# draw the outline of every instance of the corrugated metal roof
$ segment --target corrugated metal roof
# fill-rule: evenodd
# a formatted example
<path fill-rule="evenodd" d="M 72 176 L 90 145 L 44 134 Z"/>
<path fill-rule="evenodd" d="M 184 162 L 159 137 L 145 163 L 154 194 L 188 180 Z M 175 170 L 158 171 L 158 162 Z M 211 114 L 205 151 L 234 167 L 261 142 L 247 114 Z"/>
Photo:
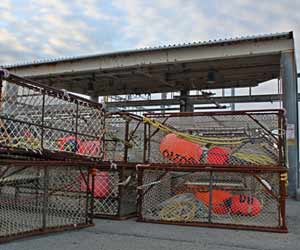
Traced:
<path fill-rule="evenodd" d="M 36 60 L 29 62 L 24 62 L 12 64 L 2 65 L 1 67 L 9 69 L 12 68 L 21 67 L 44 64 L 54 63 L 70 61 L 89 59 L 100 57 L 114 56 L 125 55 L 135 53 L 157 51 L 162 50 L 175 49 L 195 47 L 204 46 L 227 45 L 232 44 L 237 44 L 242 42 L 257 41 L 275 40 L 284 39 L 293 39 L 293 31 L 289 32 L 275 33 L 249 36 L 241 36 L 241 37 L 213 40 L 195 42 L 191 43 L 177 44 L 171 44 L 162 46 L 152 47 L 147 47 L 138 49 L 106 53 L 80 56 L 68 57 L 55 58 L 51 59 L 42 59 Z"/>

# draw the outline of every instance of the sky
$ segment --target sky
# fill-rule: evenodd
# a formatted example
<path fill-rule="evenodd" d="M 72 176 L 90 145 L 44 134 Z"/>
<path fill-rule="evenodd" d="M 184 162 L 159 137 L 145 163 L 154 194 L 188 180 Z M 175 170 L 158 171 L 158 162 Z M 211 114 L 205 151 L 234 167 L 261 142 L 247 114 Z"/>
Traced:
<path fill-rule="evenodd" d="M 296 47 L 299 47 L 300 37 L 300 0 L 294 0 L 189 0 L 73 0 L 0 0 L 0 64 L 6 64 L 31 61 L 41 59 L 57 58 L 125 50 L 150 46 L 165 45 L 207 40 L 277 32 L 284 32 L 293 30 L 296 38 Z M 297 58 L 300 58 L 299 54 L 300 48 L 297 53 Z"/>

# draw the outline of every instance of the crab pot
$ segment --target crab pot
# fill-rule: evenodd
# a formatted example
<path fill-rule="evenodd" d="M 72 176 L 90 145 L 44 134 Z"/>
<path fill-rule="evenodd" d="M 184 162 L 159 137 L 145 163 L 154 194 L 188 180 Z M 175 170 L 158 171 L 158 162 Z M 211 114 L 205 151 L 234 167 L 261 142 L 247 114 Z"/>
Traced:
<path fill-rule="evenodd" d="M 286 161 L 285 150 L 285 119 L 283 110 L 257 110 L 255 111 L 235 111 L 213 112 L 178 113 L 150 114 L 146 115 L 145 121 L 144 161 L 148 163 L 167 163 L 180 164 L 203 165 L 211 166 L 215 165 L 232 166 L 237 167 L 246 165 L 257 166 L 284 166 Z"/>
<path fill-rule="evenodd" d="M 92 225 L 93 211 L 92 212 L 93 194 L 92 189 L 86 187 L 91 186 L 91 180 L 88 167 L 83 165 L 67 163 L 61 162 L 14 161 L 9 164 L 0 166 L 0 171 L 1 175 L 0 182 L 0 214 L 1 218 L 0 237 L 0 242 L 2 242 L 28 236 L 72 229 L 78 229 Z"/>
<path fill-rule="evenodd" d="M 285 169 L 279 167 L 275 168 L 261 168 L 244 166 L 244 168 L 223 168 L 220 166 L 214 168 L 208 169 L 204 167 L 193 167 L 191 166 L 181 167 L 161 166 L 154 166 L 140 167 L 138 171 L 138 221 L 159 223 L 211 227 L 217 227 L 237 229 L 247 229 L 263 231 L 280 232 L 287 232 L 285 217 L 286 183 L 287 173 Z"/>
<path fill-rule="evenodd" d="M 124 112 L 119 112 L 115 113 L 107 113 L 105 117 L 105 126 L 104 161 L 122 162 L 126 162 L 137 163 L 143 161 L 143 156 L 144 126 L 142 117 L 128 113 Z"/>
<path fill-rule="evenodd" d="M 90 158 L 101 159 L 103 152 L 101 141 L 103 136 L 104 128 L 104 113 L 102 105 L 71 94 L 70 93 L 45 86 L 33 81 L 22 78 L 12 74 L 10 74 L 0 80 L 0 150 L 2 154 L 28 155 L 32 156 L 58 160 L 67 158 L 78 158 L 86 157 Z"/>
<path fill-rule="evenodd" d="M 136 171 L 135 166 L 125 165 L 121 166 L 110 167 L 112 166 L 102 166 L 97 168 L 97 173 L 94 180 L 94 216 L 98 218 L 106 218 L 122 220 L 131 217 L 136 216 L 136 196 L 137 192 L 136 188 L 137 184 L 136 177 Z"/>

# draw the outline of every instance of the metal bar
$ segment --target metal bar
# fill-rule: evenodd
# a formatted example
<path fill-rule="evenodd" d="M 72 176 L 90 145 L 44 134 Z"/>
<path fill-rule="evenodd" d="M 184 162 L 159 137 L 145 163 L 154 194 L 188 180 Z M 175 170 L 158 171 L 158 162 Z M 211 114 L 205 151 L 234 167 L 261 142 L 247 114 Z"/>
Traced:
<path fill-rule="evenodd" d="M 42 229 L 45 230 L 46 230 L 47 226 L 48 207 L 48 195 L 49 179 L 49 175 L 48 168 L 46 165 L 44 168 L 44 188 L 43 201 L 42 224 Z"/>
<path fill-rule="evenodd" d="M 21 234 L 16 234 L 8 236 L 0 236 L 0 243 L 3 243 L 8 242 L 14 240 L 21 239 L 27 237 L 38 235 L 42 235 L 50 233 L 61 232 L 67 231 L 70 230 L 80 229 L 88 227 L 93 226 L 93 224 L 89 224 L 79 223 L 81 224 L 77 224 L 75 228 L 74 224 L 61 226 L 56 227 L 52 227 L 44 230 L 37 229 L 25 232 L 19 233 Z"/>
<path fill-rule="evenodd" d="M 2 119 L 11 121 L 20 123 L 27 124 L 31 126 L 33 126 L 41 128 L 63 132 L 71 134 L 75 134 L 75 132 L 63 129 L 54 128 L 52 127 L 38 124 L 13 118 L 5 117 L 4 117 L 0 115 L 0 119 Z M 99 138 L 99 137 L 86 134 L 82 133 L 76 133 L 79 135 L 85 137 L 95 138 Z"/>
<path fill-rule="evenodd" d="M 124 141 L 125 139 L 124 148 L 124 157 L 123 155 L 124 159 L 123 157 L 124 162 L 127 162 L 128 160 L 128 152 L 129 136 L 129 122 L 127 118 L 125 121 L 125 136 Z"/>
<path fill-rule="evenodd" d="M 145 219 L 141 217 L 138 217 L 137 221 L 142 222 L 152 223 L 159 224 L 165 224 L 191 226 L 203 227 L 212 228 L 221 228 L 225 229 L 242 230 L 252 230 L 265 232 L 284 233 L 288 233 L 288 229 L 285 227 L 274 227 L 256 226 L 248 225 L 228 224 L 216 223 L 196 222 L 186 222 L 182 223 L 182 222 L 155 220 L 151 219 Z"/>
<path fill-rule="evenodd" d="M 136 126 L 130 133 L 129 139 L 128 140 L 128 144 L 132 139 L 134 142 L 133 137 L 134 135 L 137 130 L 142 122 L 140 121 L 139 121 Z"/>
<path fill-rule="evenodd" d="M 118 185 L 118 212 L 118 216 L 121 216 L 122 210 L 122 199 L 124 194 L 123 189 L 124 187 L 120 185 Z M 119 181 L 120 179 L 123 183 L 124 173 L 124 169 L 122 168 L 123 169 L 119 169 L 117 172 L 119 176 Z"/>
<path fill-rule="evenodd" d="M 286 202 L 287 192 L 286 194 L 287 186 L 287 180 L 282 174 L 278 177 L 280 177 L 279 182 L 280 180 L 280 185 L 279 189 L 280 195 L 280 209 L 281 221 L 280 226 L 283 226 L 281 227 L 285 228 L 287 227 L 286 222 Z"/>
<path fill-rule="evenodd" d="M 92 188 L 91 193 L 91 202 L 90 200 L 91 206 L 91 208 L 90 217 L 92 221 L 94 217 L 95 201 L 95 175 L 93 174 L 91 174 L 92 178 L 92 182 L 91 184 Z"/>
<path fill-rule="evenodd" d="M 76 151 L 74 152 L 77 152 L 79 148 L 78 145 L 79 145 L 78 140 L 78 126 L 79 110 L 79 106 L 77 101 L 76 104 L 76 108 L 75 123 L 75 135 Z"/>
<path fill-rule="evenodd" d="M 142 218 L 142 207 L 144 195 L 144 191 L 141 189 L 137 189 L 137 214 L 138 218 Z M 143 177 L 144 169 L 137 168 L 137 186 L 139 186 L 143 185 Z"/>
<path fill-rule="evenodd" d="M 91 191 L 89 187 L 90 187 L 90 175 L 88 171 L 88 169 L 86 170 L 87 172 L 87 180 L 83 180 L 86 181 L 86 205 L 85 210 L 86 210 L 85 214 L 86 218 L 86 224 L 90 223 L 89 213 L 90 197 Z M 81 176 L 84 177 L 81 170 L 80 168 Z"/>
<path fill-rule="evenodd" d="M 288 192 L 290 196 L 295 197 L 297 193 L 299 188 L 299 132 L 298 125 L 299 127 L 298 110 L 298 105 L 297 94 L 298 92 L 297 75 L 295 59 L 293 51 L 290 51 L 281 53 L 281 72 L 283 91 L 283 105 L 287 112 L 287 118 L 288 126 L 292 127 L 293 132 L 292 137 L 288 142 L 288 152 L 289 174 Z"/>
<path fill-rule="evenodd" d="M 45 93 L 43 89 L 42 92 L 42 96 L 43 94 L 42 103 L 42 110 L 41 125 L 41 148 L 43 151 L 44 147 L 44 125 L 45 127 L 44 121 L 45 105 Z"/>
<path fill-rule="evenodd" d="M 186 164 L 182 165 L 175 165 L 171 163 L 167 163 L 163 164 L 159 163 L 152 163 L 154 164 L 140 165 L 139 164 L 138 168 L 143 169 L 155 170 L 174 171 L 183 171 L 183 169 L 186 173 L 187 171 L 192 172 L 206 172 L 210 171 L 219 172 L 227 172 L 250 173 L 268 173 L 273 172 L 284 173 L 288 170 L 280 165 L 276 166 L 272 165 L 264 165 L 263 167 L 255 165 L 244 165 L 234 166 L 227 165 L 229 166 L 220 165 L 214 164 L 216 165 L 210 165 L 200 164 L 195 167 L 195 165 Z"/>
<path fill-rule="evenodd" d="M 212 209 L 213 191 L 213 172 L 211 171 L 209 171 L 209 199 L 208 214 L 208 223 L 209 223 L 213 222 L 211 221 Z"/>
<path fill-rule="evenodd" d="M 274 136 L 270 130 L 269 130 L 260 122 L 250 114 L 247 114 L 248 116 L 249 117 L 262 128 L 263 128 L 263 130 L 267 132 L 271 137 L 273 137 L 274 140 L 278 143 L 279 143 L 279 139 Z"/>
<path fill-rule="evenodd" d="M 259 110 L 248 110 L 228 111 L 224 111 L 204 112 L 186 112 L 166 113 L 154 113 L 144 114 L 144 116 L 149 117 L 177 117 L 196 116 L 217 116 L 222 115 L 220 116 L 225 116 L 230 115 L 228 116 L 237 115 L 245 115 L 252 114 L 257 115 L 276 114 L 277 116 L 278 112 L 284 111 L 281 109 L 263 109 Z"/>
<path fill-rule="evenodd" d="M 276 102 L 281 100 L 282 96 L 283 95 L 274 94 L 270 94 L 268 95 L 257 95 L 237 96 L 211 97 L 212 100 L 219 103 L 241 103 L 262 102 Z M 135 107 L 144 106 L 142 107 L 157 106 L 163 105 L 165 106 L 180 105 L 180 101 L 177 99 L 159 99 L 157 100 L 137 100 L 118 102 L 111 102 L 107 103 L 108 107 Z M 210 102 L 204 99 L 199 99 L 195 98 L 192 96 L 190 96 L 191 101 L 194 105 L 201 104 L 211 104 L 211 100 Z M 297 99 L 300 100 L 300 92 L 297 96 Z"/>
<path fill-rule="evenodd" d="M 148 143 L 147 132 L 146 132 L 148 124 L 144 123 L 144 141 L 143 152 L 144 150 L 143 157 L 143 162 L 146 163 L 149 159 L 147 159 L 147 150 Z M 148 157 L 149 158 L 149 155 Z"/>

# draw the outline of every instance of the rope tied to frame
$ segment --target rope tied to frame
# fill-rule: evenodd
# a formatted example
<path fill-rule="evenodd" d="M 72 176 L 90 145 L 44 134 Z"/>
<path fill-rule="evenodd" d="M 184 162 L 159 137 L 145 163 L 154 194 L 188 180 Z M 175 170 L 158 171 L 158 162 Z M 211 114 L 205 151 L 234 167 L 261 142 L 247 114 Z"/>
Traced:
<path fill-rule="evenodd" d="M 189 141 L 192 142 L 204 145 L 206 144 L 223 145 L 238 145 L 244 142 L 249 141 L 249 138 L 245 137 L 220 137 L 218 138 L 214 137 L 210 137 L 195 135 L 188 134 L 183 132 L 180 132 L 165 125 L 153 119 L 147 118 L 148 117 L 143 117 L 143 122 L 149 124 L 154 127 L 166 133 L 172 133 L 179 137 Z"/>

